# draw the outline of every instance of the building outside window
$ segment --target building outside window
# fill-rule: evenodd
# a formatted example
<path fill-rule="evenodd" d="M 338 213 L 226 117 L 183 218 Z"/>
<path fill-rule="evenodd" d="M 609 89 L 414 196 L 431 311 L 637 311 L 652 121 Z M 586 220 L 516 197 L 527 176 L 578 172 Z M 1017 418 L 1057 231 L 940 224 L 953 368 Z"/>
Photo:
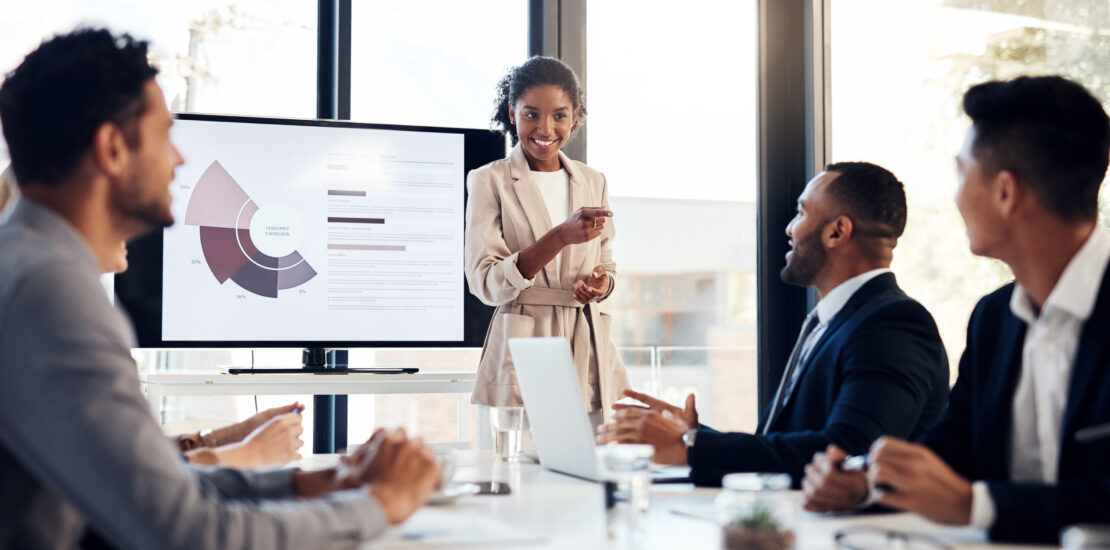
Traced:
<path fill-rule="evenodd" d="M 614 337 L 628 365 L 633 385 L 681 405 L 687 393 L 695 392 L 703 420 L 721 429 L 753 431 L 757 422 L 756 295 L 757 70 L 757 20 L 756 1 L 719 1 L 685 4 L 681 10 L 665 9 L 658 3 L 641 3 L 631 10 L 626 3 L 590 2 L 587 6 L 587 162 L 607 176 L 617 236 L 613 249 L 618 271 L 618 286 L 607 306 L 614 320 Z"/>

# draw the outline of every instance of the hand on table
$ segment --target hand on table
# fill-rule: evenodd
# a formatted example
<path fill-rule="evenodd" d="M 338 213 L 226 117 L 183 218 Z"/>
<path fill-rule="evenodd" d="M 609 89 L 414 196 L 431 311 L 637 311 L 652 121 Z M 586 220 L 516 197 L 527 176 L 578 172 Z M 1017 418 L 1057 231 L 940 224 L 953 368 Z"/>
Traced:
<path fill-rule="evenodd" d="M 264 410 L 242 421 L 212 431 L 202 442 L 204 446 L 217 447 L 240 442 L 259 427 L 277 416 L 292 413 L 299 408 L 303 411 L 304 406 L 295 401 L 294 403 Z"/>
<path fill-rule="evenodd" d="M 850 510 L 862 504 L 870 493 L 865 471 L 841 471 L 839 467 L 848 456 L 837 445 L 829 445 L 825 451 L 816 453 L 810 463 L 806 467 L 802 488 L 805 499 L 803 506 L 807 511 L 822 513 Z"/>
<path fill-rule="evenodd" d="M 691 393 L 686 397 L 685 408 L 680 408 L 657 398 L 631 390 L 624 390 L 623 395 L 639 401 L 645 405 L 615 403 L 612 408 L 617 411 L 631 409 L 651 410 L 660 413 L 668 412 L 682 421 L 689 428 L 699 427 L 698 414 L 696 410 L 695 396 Z"/>
<path fill-rule="evenodd" d="M 389 434 L 384 428 L 377 428 L 365 443 L 359 446 L 353 453 L 340 455 L 339 477 L 345 487 L 356 487 L 377 481 L 382 475 L 381 464 L 372 462 L 381 444 Z"/>
<path fill-rule="evenodd" d="M 662 413 L 639 407 L 631 407 L 615 412 L 610 421 L 598 427 L 597 444 L 618 443 L 651 444 L 655 449 L 653 461 L 660 464 L 675 465 L 687 464 L 686 447 L 682 439 L 683 434 L 689 429 L 683 421 L 668 411 Z"/>
<path fill-rule="evenodd" d="M 389 524 L 395 525 L 405 520 L 424 504 L 434 487 L 440 483 L 442 472 L 436 463 L 433 452 L 423 444 L 420 438 L 409 439 L 403 429 L 399 429 L 382 438 L 370 461 L 369 468 L 376 472 L 376 480 L 370 485 L 369 492 L 381 505 Z"/>
<path fill-rule="evenodd" d="M 236 467 L 251 468 L 260 468 L 278 465 L 301 459 L 298 451 L 305 443 L 299 438 L 303 434 L 302 417 L 299 413 L 286 413 L 272 418 L 247 435 L 242 441 L 221 447 L 216 449 L 220 464 Z"/>
<path fill-rule="evenodd" d="M 609 275 L 601 265 L 595 267 L 588 278 L 583 281 L 575 281 L 572 290 L 577 301 L 584 304 L 596 301 L 602 298 L 609 288 Z"/>
<path fill-rule="evenodd" d="M 339 455 L 339 465 L 333 468 L 311 471 L 297 471 L 294 475 L 294 493 L 303 498 L 315 498 L 335 491 L 355 489 L 376 481 L 380 475 L 380 468 L 371 470 L 370 466 L 379 446 L 388 434 L 384 429 L 378 428 L 366 443 L 358 447 L 354 453 Z"/>
<path fill-rule="evenodd" d="M 955 472 L 939 457 L 925 446 L 890 437 L 883 437 L 875 441 L 871 448 L 868 474 L 876 486 L 886 486 L 878 492 L 880 504 L 912 512 L 938 523 L 956 525 L 967 525 L 971 518 L 972 487 L 970 483 Z"/>

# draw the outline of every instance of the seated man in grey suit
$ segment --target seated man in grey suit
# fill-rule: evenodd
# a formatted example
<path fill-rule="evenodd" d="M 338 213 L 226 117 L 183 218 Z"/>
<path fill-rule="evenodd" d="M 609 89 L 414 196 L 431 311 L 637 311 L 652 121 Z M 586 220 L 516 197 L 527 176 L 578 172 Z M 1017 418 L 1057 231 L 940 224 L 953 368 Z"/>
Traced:
<path fill-rule="evenodd" d="M 128 549 L 215 548 L 352 548 L 406 518 L 423 503 L 441 475 L 428 449 L 400 431 L 373 440 L 374 447 L 338 469 L 316 471 L 278 470 L 261 472 L 192 468 L 160 431 L 142 395 L 129 348 L 131 329 L 106 298 L 98 278 L 116 257 L 120 242 L 173 222 L 168 188 L 182 159 L 168 137 L 173 122 L 147 59 L 147 44 L 103 30 L 81 30 L 46 41 L 9 74 L 0 91 L 0 116 L 23 198 L 0 229 L 0 445 L 0 548 L 75 548 L 90 531 L 111 546 Z"/>
<path fill-rule="evenodd" d="M 775 396 L 763 415 L 755 433 L 722 433 L 699 424 L 691 395 L 684 410 L 635 392 L 625 392 L 649 406 L 619 406 L 612 422 L 600 428 L 598 442 L 640 442 L 654 445 L 656 463 L 689 464 L 694 482 L 715 485 L 728 472 L 786 472 L 799 484 L 809 459 L 831 443 L 863 453 L 875 439 L 887 433 L 908 436 L 923 433 L 940 415 L 947 400 L 949 370 L 946 355 L 935 324 L 927 310 L 901 290 L 889 268 L 894 248 L 906 224 L 906 201 L 902 183 L 884 168 L 864 162 L 833 163 L 809 182 L 799 198 L 797 214 L 786 228 L 793 250 L 787 254 L 781 277 L 788 284 L 814 286 L 821 300 L 806 319 Z"/>

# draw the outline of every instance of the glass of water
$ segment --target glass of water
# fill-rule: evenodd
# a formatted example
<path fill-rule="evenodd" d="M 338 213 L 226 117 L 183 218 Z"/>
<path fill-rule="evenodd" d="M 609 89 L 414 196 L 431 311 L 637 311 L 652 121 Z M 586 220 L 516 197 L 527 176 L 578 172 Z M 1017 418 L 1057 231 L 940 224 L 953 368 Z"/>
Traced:
<path fill-rule="evenodd" d="M 646 535 L 646 516 L 650 503 L 651 463 L 655 449 L 650 445 L 635 445 L 621 444 L 598 446 L 596 452 L 599 474 L 606 483 L 606 500 L 608 535 L 620 548 L 642 548 Z"/>
<path fill-rule="evenodd" d="M 490 414 L 494 453 L 495 457 L 502 461 L 518 461 L 521 452 L 524 417 L 524 407 L 493 407 Z"/>

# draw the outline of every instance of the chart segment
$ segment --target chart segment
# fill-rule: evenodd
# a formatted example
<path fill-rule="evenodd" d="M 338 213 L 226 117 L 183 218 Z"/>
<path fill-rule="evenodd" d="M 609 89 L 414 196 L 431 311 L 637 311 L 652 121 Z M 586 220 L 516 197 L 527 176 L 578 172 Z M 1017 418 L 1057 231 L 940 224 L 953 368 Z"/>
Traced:
<path fill-rule="evenodd" d="M 185 225 L 198 226 L 200 242 L 205 261 L 219 285 L 230 279 L 249 293 L 277 299 L 279 290 L 288 290 L 309 282 L 317 273 L 297 250 L 276 258 L 261 251 L 252 237 L 252 220 L 262 210 L 218 161 L 213 161 L 197 181 L 186 210 Z M 290 218 L 289 208 L 283 205 L 266 212 L 279 211 L 277 222 L 267 218 L 266 224 L 258 224 L 257 231 L 264 232 L 263 242 L 272 245 L 284 238 L 295 238 L 297 232 L 289 229 L 300 222 Z"/>

